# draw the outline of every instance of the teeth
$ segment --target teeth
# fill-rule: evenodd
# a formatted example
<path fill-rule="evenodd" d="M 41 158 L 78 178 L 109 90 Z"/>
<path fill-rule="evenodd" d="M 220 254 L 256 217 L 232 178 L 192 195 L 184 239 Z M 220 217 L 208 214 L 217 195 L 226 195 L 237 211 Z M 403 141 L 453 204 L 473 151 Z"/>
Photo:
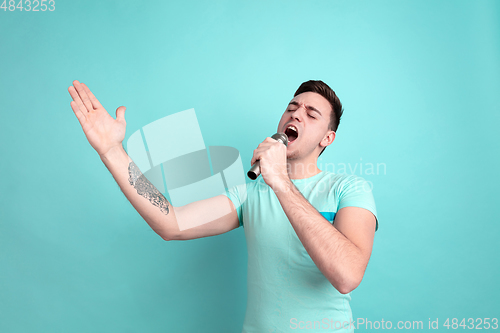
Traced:
<path fill-rule="evenodd" d="M 289 125 L 286 129 L 289 129 L 294 130 L 297 134 L 298 132 L 297 128 L 293 125 Z"/>

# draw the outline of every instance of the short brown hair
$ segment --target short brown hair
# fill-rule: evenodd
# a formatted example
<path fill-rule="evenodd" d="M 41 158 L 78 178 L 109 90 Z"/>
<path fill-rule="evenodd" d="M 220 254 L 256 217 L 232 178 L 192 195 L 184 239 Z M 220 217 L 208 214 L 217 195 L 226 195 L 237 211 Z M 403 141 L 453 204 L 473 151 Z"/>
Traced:
<path fill-rule="evenodd" d="M 307 92 L 314 92 L 319 94 L 329 101 L 332 108 L 332 111 L 330 117 L 329 129 L 336 132 L 340 122 L 340 119 L 343 113 L 343 108 L 341 103 L 335 92 L 330 88 L 327 84 L 320 80 L 309 80 L 301 84 L 295 93 L 294 97 L 302 93 Z M 326 147 L 325 147 L 318 156 L 319 157 L 323 152 Z"/>

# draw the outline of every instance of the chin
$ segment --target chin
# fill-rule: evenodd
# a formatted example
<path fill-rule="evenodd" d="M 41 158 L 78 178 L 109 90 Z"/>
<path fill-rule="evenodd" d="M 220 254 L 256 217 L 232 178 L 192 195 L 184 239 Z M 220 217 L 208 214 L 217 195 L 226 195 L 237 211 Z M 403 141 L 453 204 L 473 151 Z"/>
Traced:
<path fill-rule="evenodd" d="M 291 152 L 287 152 L 287 159 L 296 159 L 298 156 L 298 152 L 296 151 L 289 151 Z"/>

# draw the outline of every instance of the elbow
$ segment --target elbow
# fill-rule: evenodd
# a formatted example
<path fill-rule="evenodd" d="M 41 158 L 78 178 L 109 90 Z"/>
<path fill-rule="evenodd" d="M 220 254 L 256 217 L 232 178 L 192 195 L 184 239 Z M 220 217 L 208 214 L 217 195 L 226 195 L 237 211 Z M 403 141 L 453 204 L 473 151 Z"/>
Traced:
<path fill-rule="evenodd" d="M 342 294 L 347 294 L 351 292 L 355 289 L 356 289 L 359 284 L 342 284 L 335 288 Z"/>
<path fill-rule="evenodd" d="M 160 235 L 163 240 L 168 241 L 169 241 L 177 239 L 176 236 L 171 233 L 170 233 L 165 232 Z"/>
<path fill-rule="evenodd" d="M 179 240 L 182 239 L 180 232 L 170 229 L 164 229 L 156 233 L 164 240 L 167 241 L 175 240 Z"/>
<path fill-rule="evenodd" d="M 162 223 L 158 230 L 155 230 L 157 233 L 163 240 L 168 241 L 175 240 L 179 239 L 180 232 L 178 228 L 177 227 L 177 231 L 174 226 L 178 223 L 174 223 L 171 221 L 165 221 L 167 222 L 162 222 Z M 177 207 L 173 207 L 172 205 L 172 210 L 174 221 L 177 221 L 177 219 L 180 214 L 180 209 Z"/>
<path fill-rule="evenodd" d="M 357 288 L 361 282 L 362 278 L 362 276 L 350 276 L 352 277 L 347 277 L 340 282 L 335 283 L 337 284 L 331 284 L 342 294 L 347 294 L 351 292 Z"/>

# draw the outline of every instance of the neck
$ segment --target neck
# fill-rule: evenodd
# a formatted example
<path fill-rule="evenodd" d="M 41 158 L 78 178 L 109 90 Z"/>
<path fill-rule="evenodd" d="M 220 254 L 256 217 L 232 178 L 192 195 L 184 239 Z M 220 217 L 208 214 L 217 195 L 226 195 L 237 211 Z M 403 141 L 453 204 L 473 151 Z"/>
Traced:
<path fill-rule="evenodd" d="M 302 179 L 311 177 L 318 174 L 321 170 L 317 166 L 317 158 L 314 159 L 304 160 L 288 159 L 287 161 L 288 175 L 290 179 Z"/>

